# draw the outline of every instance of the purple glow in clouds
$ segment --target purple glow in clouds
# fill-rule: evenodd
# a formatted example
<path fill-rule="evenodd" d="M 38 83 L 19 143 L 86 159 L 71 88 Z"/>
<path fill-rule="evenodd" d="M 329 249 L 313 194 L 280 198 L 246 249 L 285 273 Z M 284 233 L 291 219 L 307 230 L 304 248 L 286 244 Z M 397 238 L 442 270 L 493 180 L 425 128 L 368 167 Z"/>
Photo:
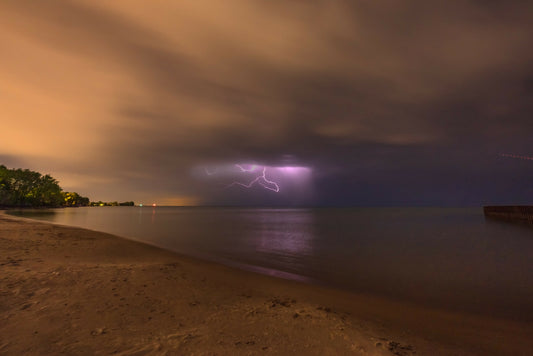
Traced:
<path fill-rule="evenodd" d="M 218 184 L 222 184 L 227 188 L 236 187 L 240 187 L 248 189 L 259 188 L 278 193 L 282 190 L 287 197 L 296 194 L 305 194 L 304 191 L 310 187 L 311 168 L 302 166 L 287 165 L 277 166 L 270 166 L 252 163 L 234 163 L 232 164 L 223 164 L 199 167 L 203 173 L 202 176 L 211 180 L 215 179 Z"/>
<path fill-rule="evenodd" d="M 284 175 L 295 176 L 297 176 L 306 175 L 310 173 L 310 168 L 306 167 L 296 166 L 283 166 L 279 167 L 273 167 L 280 171 L 284 173 Z"/>

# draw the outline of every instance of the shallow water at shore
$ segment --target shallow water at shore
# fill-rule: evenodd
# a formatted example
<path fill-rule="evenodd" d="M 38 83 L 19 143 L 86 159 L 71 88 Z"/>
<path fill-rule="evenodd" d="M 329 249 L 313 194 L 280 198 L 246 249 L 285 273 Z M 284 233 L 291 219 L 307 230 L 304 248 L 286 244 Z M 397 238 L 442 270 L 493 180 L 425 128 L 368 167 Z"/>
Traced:
<path fill-rule="evenodd" d="M 533 317 L 533 263 L 530 257 L 533 252 L 533 229 L 528 226 L 508 224 L 485 220 L 481 208 L 365 208 L 343 209 L 267 209 L 251 208 L 104 207 L 13 212 L 18 215 L 73 226 L 77 226 L 110 233 L 155 245 L 185 254 L 280 277 L 328 285 L 356 292 L 380 295 L 429 305 L 531 321 Z"/>

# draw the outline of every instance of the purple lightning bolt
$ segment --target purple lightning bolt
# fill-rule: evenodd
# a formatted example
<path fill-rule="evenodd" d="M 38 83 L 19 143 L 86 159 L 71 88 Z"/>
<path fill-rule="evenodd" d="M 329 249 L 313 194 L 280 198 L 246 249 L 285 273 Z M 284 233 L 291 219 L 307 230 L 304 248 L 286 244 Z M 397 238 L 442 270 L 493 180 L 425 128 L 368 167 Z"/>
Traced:
<path fill-rule="evenodd" d="M 250 165 L 252 166 L 248 169 L 244 168 L 243 165 L 239 164 L 235 164 L 236 167 L 242 172 L 252 172 L 258 167 L 255 165 Z"/>
<path fill-rule="evenodd" d="M 279 192 L 280 189 L 277 183 L 266 178 L 266 171 L 267 167 L 263 165 L 262 175 L 257 177 L 248 184 L 240 182 L 235 181 L 225 187 L 228 188 L 237 185 L 247 188 L 251 188 L 255 183 L 257 183 L 266 189 L 276 192 Z M 251 169 L 246 169 L 240 165 L 235 165 L 243 172 L 252 172 L 256 167 L 254 164 Z M 266 184 L 272 185 L 270 186 Z"/>

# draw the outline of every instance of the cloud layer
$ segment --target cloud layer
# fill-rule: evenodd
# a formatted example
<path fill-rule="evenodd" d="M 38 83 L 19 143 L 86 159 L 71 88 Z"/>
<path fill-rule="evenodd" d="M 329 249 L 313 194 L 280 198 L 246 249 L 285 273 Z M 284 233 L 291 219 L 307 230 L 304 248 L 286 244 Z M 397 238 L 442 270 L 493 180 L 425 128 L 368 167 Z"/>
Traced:
<path fill-rule="evenodd" d="M 255 0 L 207 1 L 119 1 L 107 2 L 50 0 L 45 2 L 6 0 L 0 6 L 0 92 L 0 115 L 2 122 L 0 156 L 7 165 L 27 167 L 53 173 L 69 188 L 99 199 L 173 200 L 216 203 L 261 203 L 265 197 L 233 196 L 208 189 L 190 173 L 197 165 L 248 162 L 278 166 L 288 154 L 297 164 L 312 167 L 317 204 L 469 204 L 517 199 L 533 199 L 533 166 L 500 157 L 497 153 L 533 154 L 530 136 L 533 131 L 532 109 L 533 73 L 532 27 L 528 18 L 533 6 L 523 1 L 461 1 L 447 2 L 407 1 L 317 1 L 296 2 Z"/>

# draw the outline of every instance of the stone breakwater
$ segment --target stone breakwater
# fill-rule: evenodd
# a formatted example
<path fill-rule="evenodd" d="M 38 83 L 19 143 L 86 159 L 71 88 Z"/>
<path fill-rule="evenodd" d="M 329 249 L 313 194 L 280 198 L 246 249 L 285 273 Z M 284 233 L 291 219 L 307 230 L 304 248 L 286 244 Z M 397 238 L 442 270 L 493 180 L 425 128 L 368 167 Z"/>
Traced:
<path fill-rule="evenodd" d="M 492 218 L 503 219 L 517 221 L 521 221 L 526 222 L 533 223 L 533 206 L 484 206 L 483 208 L 485 216 Z"/>

